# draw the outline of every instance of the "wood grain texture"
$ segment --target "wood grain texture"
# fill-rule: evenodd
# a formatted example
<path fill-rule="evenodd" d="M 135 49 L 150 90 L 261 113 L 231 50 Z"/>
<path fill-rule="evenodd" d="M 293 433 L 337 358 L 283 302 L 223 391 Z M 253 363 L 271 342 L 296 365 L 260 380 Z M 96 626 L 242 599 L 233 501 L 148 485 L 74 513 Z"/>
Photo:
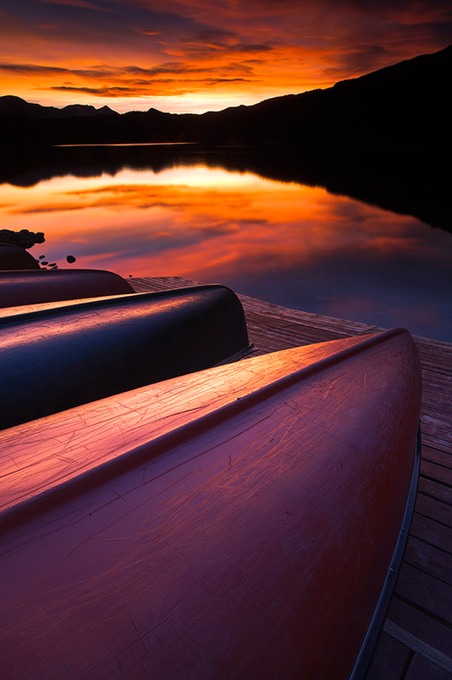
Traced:
<path fill-rule="evenodd" d="M 254 358 L 183 377 L 21 425 L 2 433 L 3 534 L 0 549 L 0 647 L 2 651 L 2 675 L 5 679 L 116 678 L 258 679 L 289 678 L 347 678 L 379 597 L 398 536 L 411 480 L 420 402 L 418 360 L 408 333 L 397 332 L 371 338 L 356 338 Z"/>
<path fill-rule="evenodd" d="M 195 417 L 200 418 L 255 391 L 263 388 L 269 383 L 286 377 L 335 353 L 361 343 L 361 338 L 330 342 L 268 355 L 264 363 L 257 357 L 251 358 L 237 370 L 236 365 L 227 365 L 190 374 L 182 381 L 176 378 L 70 409 L 56 416 L 28 422 L 20 426 L 0 431 L 1 470 L 0 495 L 0 512 L 4 511 L 45 492 L 148 442 L 153 437 L 162 436 L 178 429 Z"/>
<path fill-rule="evenodd" d="M 450 485 L 448 470 L 452 469 L 452 347 L 449 343 L 422 337 L 415 337 L 421 361 L 423 386 L 421 418 L 423 475 L 429 480 L 432 476 L 432 469 L 425 466 L 425 461 L 433 461 L 442 467 L 435 470 L 435 480 Z M 289 347 L 382 330 L 370 325 L 293 310 L 247 296 L 239 295 L 245 310 L 250 338 L 261 354 Z M 418 511 L 414 517 L 406 556 L 409 563 L 452 586 L 452 509 L 449 502 L 439 505 L 439 501 L 430 503 L 425 497 L 418 504 Z M 151 290 L 188 284 L 186 280 L 176 277 L 132 279 L 132 284 L 136 290 Z M 403 680 L 406 671 L 394 670 L 387 674 L 381 663 L 373 666 L 373 677 L 381 677 L 387 680 Z M 401 643 L 413 654 L 415 637 L 408 633 Z M 414 587 L 411 601 L 414 608 L 419 607 Z M 423 652 L 416 646 L 416 654 L 422 659 Z M 394 624 L 388 634 L 393 635 Z M 441 676 L 432 674 L 432 680 Z M 432 625 L 436 624 L 433 616 Z"/>

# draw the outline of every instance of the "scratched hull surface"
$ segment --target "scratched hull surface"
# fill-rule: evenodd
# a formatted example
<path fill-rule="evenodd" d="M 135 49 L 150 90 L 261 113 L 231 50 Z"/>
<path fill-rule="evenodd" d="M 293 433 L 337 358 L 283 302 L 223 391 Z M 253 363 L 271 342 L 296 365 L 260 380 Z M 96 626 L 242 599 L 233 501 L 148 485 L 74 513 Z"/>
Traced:
<path fill-rule="evenodd" d="M 229 288 L 211 285 L 154 293 L 119 296 L 0 318 L 0 427 L 4 428 L 143 385 L 212 366 L 248 349 L 248 338 L 244 314 L 240 301 Z"/>
<path fill-rule="evenodd" d="M 356 338 L 276 353 L 174 379 L 0 432 L 2 459 L 3 536 L 0 549 L 2 678 L 162 678 L 348 678 L 383 586 L 399 533 L 412 478 L 414 449 L 420 406 L 419 362 L 409 333 L 401 331 L 363 339 Z"/>

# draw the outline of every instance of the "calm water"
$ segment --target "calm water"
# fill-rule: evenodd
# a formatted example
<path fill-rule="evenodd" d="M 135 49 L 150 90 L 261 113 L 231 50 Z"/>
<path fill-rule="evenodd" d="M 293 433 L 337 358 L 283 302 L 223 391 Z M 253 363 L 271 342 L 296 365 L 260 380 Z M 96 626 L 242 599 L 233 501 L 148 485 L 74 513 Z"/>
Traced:
<path fill-rule="evenodd" d="M 28 182 L 28 186 L 0 184 L 0 228 L 44 231 L 47 242 L 31 249 L 36 258 L 43 253 L 49 262 L 58 262 L 60 266 L 91 267 L 114 270 L 124 276 L 183 276 L 203 282 L 218 282 L 231 286 L 234 290 L 307 311 L 367 322 L 385 327 L 404 325 L 417 334 L 452 341 L 452 233 L 430 226 L 410 216 L 392 213 L 343 196 L 331 195 L 324 188 L 266 179 L 250 172 L 238 172 L 199 163 L 178 165 L 160 170 L 123 168 L 112 173 L 99 172 L 94 176 L 77 177 L 67 169 L 58 176 Z M 70 254 L 78 258 L 75 265 L 66 265 L 65 258 Z"/>

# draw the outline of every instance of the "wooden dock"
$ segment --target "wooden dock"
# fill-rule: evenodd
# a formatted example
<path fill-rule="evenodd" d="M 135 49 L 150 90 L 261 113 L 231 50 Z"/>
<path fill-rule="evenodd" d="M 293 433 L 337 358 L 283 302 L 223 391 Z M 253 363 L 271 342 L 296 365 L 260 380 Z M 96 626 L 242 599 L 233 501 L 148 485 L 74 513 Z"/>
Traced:
<path fill-rule="evenodd" d="M 422 450 L 421 473 L 414 516 L 404 560 L 385 624 L 366 680 L 452 680 L 452 397 L 452 344 L 415 336 L 421 360 L 423 383 L 423 399 L 421 420 L 422 436 Z M 296 346 L 382 330 L 374 326 L 331 318 L 286 308 L 239 294 L 246 314 L 250 340 L 260 354 Z M 128 279 L 137 292 L 154 291 L 193 285 L 194 282 L 178 277 Z"/>

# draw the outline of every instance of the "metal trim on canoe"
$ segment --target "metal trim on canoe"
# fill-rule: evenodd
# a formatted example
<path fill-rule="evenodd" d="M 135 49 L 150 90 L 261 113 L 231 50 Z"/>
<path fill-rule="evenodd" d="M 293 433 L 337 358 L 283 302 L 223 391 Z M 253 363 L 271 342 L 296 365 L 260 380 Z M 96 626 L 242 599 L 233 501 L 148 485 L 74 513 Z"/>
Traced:
<path fill-rule="evenodd" d="M 419 481 L 421 458 L 421 431 L 419 426 L 413 457 L 413 471 L 408 494 L 406 507 L 401 526 L 399 535 L 379 600 L 377 604 L 367 632 L 350 676 L 350 680 L 364 680 L 381 633 L 383 624 L 386 617 L 405 552 L 415 507 L 417 490 Z"/>

